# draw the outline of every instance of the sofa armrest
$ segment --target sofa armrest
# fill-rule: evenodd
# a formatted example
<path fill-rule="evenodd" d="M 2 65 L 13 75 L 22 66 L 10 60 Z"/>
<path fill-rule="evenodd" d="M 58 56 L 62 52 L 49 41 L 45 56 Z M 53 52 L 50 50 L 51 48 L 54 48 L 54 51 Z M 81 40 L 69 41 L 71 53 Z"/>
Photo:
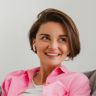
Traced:
<path fill-rule="evenodd" d="M 89 78 L 91 90 L 91 94 L 92 96 L 96 96 L 96 70 L 92 71 L 86 72 L 83 73 Z"/>
<path fill-rule="evenodd" d="M 0 96 L 1 96 L 2 91 L 1 90 L 1 86 L 0 88 Z"/>

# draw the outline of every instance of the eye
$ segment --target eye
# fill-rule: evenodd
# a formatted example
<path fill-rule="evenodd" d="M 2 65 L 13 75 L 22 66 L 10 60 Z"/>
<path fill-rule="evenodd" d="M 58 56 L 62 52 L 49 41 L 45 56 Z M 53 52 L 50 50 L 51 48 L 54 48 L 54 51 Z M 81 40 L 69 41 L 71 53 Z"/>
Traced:
<path fill-rule="evenodd" d="M 61 43 L 63 43 L 67 42 L 67 38 L 63 38 L 65 37 L 59 39 L 60 44 Z"/>
<path fill-rule="evenodd" d="M 43 36 L 42 35 L 41 40 L 47 41 L 51 39 L 47 36 Z"/>

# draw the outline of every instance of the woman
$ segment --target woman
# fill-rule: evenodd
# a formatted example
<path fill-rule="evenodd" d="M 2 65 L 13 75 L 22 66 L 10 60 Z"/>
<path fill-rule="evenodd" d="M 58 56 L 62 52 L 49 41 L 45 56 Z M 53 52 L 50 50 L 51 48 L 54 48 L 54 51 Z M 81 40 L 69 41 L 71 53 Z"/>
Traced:
<path fill-rule="evenodd" d="M 31 47 L 31 48 L 38 56 L 40 60 L 40 67 L 31 69 L 31 70 L 18 71 L 10 73 L 6 78 L 2 85 L 2 96 L 90 96 L 90 90 L 88 78 L 84 75 L 80 73 L 72 72 L 68 71 L 63 65 L 62 67 L 62 62 L 67 59 L 71 59 L 71 60 L 80 53 L 80 44 L 78 31 L 72 19 L 66 14 L 56 9 L 52 9 L 50 8 L 43 11 L 38 15 L 38 19 L 36 21 L 32 26 L 29 33 L 29 39 Z"/>

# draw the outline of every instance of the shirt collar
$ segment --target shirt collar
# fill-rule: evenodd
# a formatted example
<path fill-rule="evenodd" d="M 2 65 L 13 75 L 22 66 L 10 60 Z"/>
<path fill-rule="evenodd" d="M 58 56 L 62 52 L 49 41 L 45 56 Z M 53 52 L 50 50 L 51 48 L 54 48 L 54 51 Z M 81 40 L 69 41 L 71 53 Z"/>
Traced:
<path fill-rule="evenodd" d="M 68 72 L 67 68 L 63 65 L 59 65 L 61 66 L 57 66 L 50 74 L 47 79 L 51 78 L 52 77 L 56 77 L 56 76 L 61 74 L 64 73 L 68 73 Z M 34 68 L 30 70 L 26 71 L 28 72 L 29 81 L 32 82 L 32 77 L 33 79 L 34 74 L 40 70 L 40 67 L 35 67 L 37 68 Z"/>

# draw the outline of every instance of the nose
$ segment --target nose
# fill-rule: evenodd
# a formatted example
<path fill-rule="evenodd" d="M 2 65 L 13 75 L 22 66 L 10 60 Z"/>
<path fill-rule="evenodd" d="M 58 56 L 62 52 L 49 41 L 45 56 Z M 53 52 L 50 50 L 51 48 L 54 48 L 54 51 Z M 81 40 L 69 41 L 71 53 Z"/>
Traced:
<path fill-rule="evenodd" d="M 57 50 L 59 46 L 58 42 L 55 40 L 54 40 L 50 42 L 49 47 L 51 50 Z"/>

